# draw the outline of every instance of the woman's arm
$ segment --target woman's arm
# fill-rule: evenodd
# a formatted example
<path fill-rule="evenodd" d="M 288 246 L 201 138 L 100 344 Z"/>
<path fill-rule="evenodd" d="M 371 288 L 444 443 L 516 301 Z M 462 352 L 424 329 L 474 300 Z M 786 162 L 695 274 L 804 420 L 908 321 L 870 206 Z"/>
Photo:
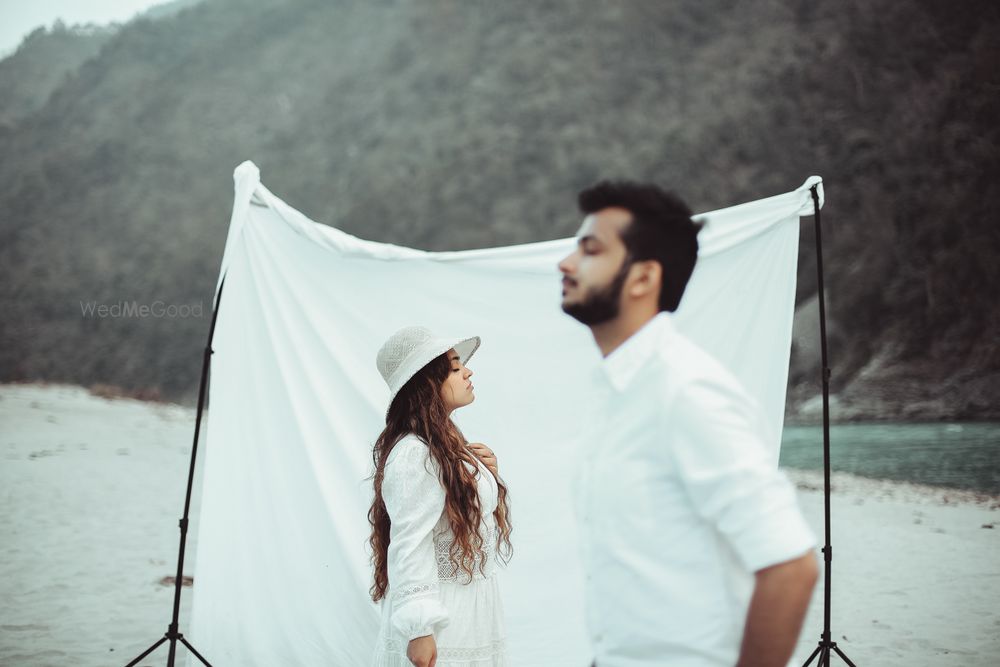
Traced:
<path fill-rule="evenodd" d="M 433 542 L 433 530 L 444 509 L 445 495 L 426 445 L 416 438 L 406 438 L 397 444 L 386 465 L 382 493 L 390 519 L 390 541 L 387 557 L 390 602 L 393 606 L 392 623 L 395 629 L 408 640 L 428 637 L 448 624 L 448 611 L 440 602 L 437 568 Z"/>

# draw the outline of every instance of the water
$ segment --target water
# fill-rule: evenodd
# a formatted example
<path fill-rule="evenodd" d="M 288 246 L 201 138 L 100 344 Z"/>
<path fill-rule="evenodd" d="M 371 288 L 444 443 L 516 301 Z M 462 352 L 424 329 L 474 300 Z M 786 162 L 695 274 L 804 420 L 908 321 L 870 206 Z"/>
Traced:
<path fill-rule="evenodd" d="M 968 490 L 1000 495 L 1000 423 L 973 423 L 897 424 L 852 424 L 831 426 L 831 469 L 872 478 L 887 479 Z M 823 470 L 823 439 L 821 426 L 789 426 L 784 429 L 780 462 L 785 467 L 812 470 Z"/>

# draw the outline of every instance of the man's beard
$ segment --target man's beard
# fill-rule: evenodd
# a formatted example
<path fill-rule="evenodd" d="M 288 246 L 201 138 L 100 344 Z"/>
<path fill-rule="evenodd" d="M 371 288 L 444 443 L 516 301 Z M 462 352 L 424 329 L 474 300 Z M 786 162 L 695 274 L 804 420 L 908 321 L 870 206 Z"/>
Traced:
<path fill-rule="evenodd" d="M 586 326 L 595 326 L 614 319 L 619 315 L 621 294 L 631 263 L 626 259 L 617 273 L 606 286 L 592 290 L 584 299 L 577 303 L 561 306 L 564 312 Z"/>

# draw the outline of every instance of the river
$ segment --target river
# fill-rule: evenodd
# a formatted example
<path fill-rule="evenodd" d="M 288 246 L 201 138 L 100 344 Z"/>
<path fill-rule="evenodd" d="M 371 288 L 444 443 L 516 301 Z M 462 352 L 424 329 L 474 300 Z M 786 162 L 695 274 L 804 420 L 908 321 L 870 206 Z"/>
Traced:
<path fill-rule="evenodd" d="M 975 491 L 1000 496 L 1000 423 L 991 422 L 915 424 L 883 423 L 833 425 L 831 429 L 831 469 L 872 478 L 895 480 Z M 784 429 L 780 462 L 785 467 L 812 470 L 823 470 L 822 428 L 818 426 L 789 426 Z"/>

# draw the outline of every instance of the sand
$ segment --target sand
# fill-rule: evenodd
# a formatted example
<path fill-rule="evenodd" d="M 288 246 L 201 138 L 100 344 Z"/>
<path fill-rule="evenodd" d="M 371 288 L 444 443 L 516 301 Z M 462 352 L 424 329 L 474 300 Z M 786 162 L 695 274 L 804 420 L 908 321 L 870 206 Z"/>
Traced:
<path fill-rule="evenodd" d="M 175 575 L 193 427 L 193 411 L 175 406 L 96 398 L 80 387 L 62 386 L 7 385 L 0 387 L 0 484 L 3 501 L 0 516 L 0 666 L 123 666 L 166 633 L 172 613 L 173 587 L 160 584 L 161 579 Z M 185 574 L 190 574 L 197 523 L 190 524 Z M 167 652 L 163 646 L 140 665 L 165 665 Z M 182 593 L 181 632 L 190 609 L 191 587 Z"/>
<path fill-rule="evenodd" d="M 857 666 L 994 666 L 1000 663 L 1000 500 L 978 494 L 834 475 L 831 504 L 833 544 L 831 637 Z M 800 487 L 800 502 L 819 540 L 823 542 L 822 474 L 789 471 Z M 820 578 L 796 653 L 797 664 L 803 664 L 817 644 L 823 629 L 823 582 Z"/>
<path fill-rule="evenodd" d="M 173 587 L 161 581 L 174 576 L 194 421 L 194 410 L 175 406 L 96 397 L 79 387 L 56 385 L 0 385 L 0 666 L 123 666 L 164 634 L 172 613 Z M 978 494 L 834 475 L 832 637 L 858 667 L 995 666 L 1000 659 L 1000 499 Z M 822 542 L 823 526 L 822 477 L 817 473 L 788 471 L 797 485 L 804 511 Z M 796 663 L 801 665 L 815 647 L 823 627 L 821 579 L 796 652 Z M 184 574 L 192 574 L 196 545 L 198 497 L 195 493 Z M 180 626 L 185 631 L 193 591 L 187 586 L 182 595 Z M 167 651 L 163 646 L 140 665 L 165 665 Z"/>

